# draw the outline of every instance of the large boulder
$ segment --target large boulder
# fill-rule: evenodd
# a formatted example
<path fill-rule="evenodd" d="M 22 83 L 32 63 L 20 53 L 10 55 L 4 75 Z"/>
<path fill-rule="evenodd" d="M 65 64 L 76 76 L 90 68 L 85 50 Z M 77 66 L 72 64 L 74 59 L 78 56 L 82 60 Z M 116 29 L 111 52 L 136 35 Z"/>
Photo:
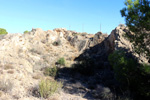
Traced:
<path fill-rule="evenodd" d="M 133 43 L 129 42 L 131 41 L 126 37 L 126 34 L 131 35 L 135 33 L 133 33 L 128 29 L 129 28 L 123 25 L 120 25 L 113 30 L 108 38 L 108 40 L 107 40 L 110 46 L 111 47 L 107 48 L 113 51 L 116 50 L 122 50 L 126 52 L 127 52 L 128 56 L 130 56 L 137 60 L 139 63 L 149 63 L 147 58 L 145 54 L 139 54 L 134 51 L 134 48 Z"/>
<path fill-rule="evenodd" d="M 102 42 L 108 35 L 106 34 L 101 33 L 103 32 L 98 32 L 94 35 L 93 40 L 93 45 L 96 45 Z"/>

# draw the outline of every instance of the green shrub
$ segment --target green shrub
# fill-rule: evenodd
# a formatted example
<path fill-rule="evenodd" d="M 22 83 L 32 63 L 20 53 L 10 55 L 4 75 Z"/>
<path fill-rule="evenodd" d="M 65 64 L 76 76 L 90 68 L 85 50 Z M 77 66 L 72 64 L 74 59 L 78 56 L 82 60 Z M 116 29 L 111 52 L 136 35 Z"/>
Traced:
<path fill-rule="evenodd" d="M 143 72 L 143 74 L 149 74 L 150 76 L 150 65 L 144 64 L 142 65 L 140 66 L 142 67 L 140 67 Z"/>
<path fill-rule="evenodd" d="M 8 31 L 7 33 L 6 29 L 0 28 L 0 35 L 4 34 L 8 34 Z"/>
<path fill-rule="evenodd" d="M 28 33 L 30 31 L 27 30 L 23 32 L 25 33 L 24 34 Z"/>
<path fill-rule="evenodd" d="M 150 78 L 150 67 L 149 65 L 145 65 L 139 64 L 137 62 L 130 58 L 126 57 L 124 52 L 118 51 L 114 52 L 113 54 L 109 55 L 109 61 L 113 68 L 115 77 L 120 83 L 121 84 L 121 88 L 126 91 L 127 90 L 132 91 L 130 92 L 137 96 L 142 96 L 146 98 L 150 97 L 150 86 L 149 82 Z"/>
<path fill-rule="evenodd" d="M 43 98 L 47 98 L 58 91 L 58 88 L 59 90 L 62 86 L 62 83 L 58 83 L 57 81 L 52 81 L 48 79 L 44 79 L 40 81 L 42 82 L 39 83 L 39 92 L 41 97 Z"/>
<path fill-rule="evenodd" d="M 59 64 L 65 66 L 65 59 L 64 58 L 60 58 L 57 62 Z"/>
<path fill-rule="evenodd" d="M 54 68 L 50 68 L 48 67 L 44 69 L 44 75 L 46 75 L 54 77 L 57 75 L 58 70 L 56 66 L 52 67 Z"/>
<path fill-rule="evenodd" d="M 115 75 L 115 78 L 122 84 L 127 86 L 127 88 L 130 84 L 130 81 L 132 81 L 134 76 L 136 76 L 133 74 L 137 72 L 136 62 L 134 62 L 130 57 L 129 59 L 124 56 L 126 55 L 122 52 L 116 51 L 118 52 L 115 52 L 111 55 L 109 56 L 109 60 L 111 64 L 113 67 Z"/>
<path fill-rule="evenodd" d="M 56 41 L 52 43 L 54 44 L 52 45 L 56 46 L 60 46 L 61 45 L 61 41 L 59 40 Z"/>
<path fill-rule="evenodd" d="M 138 91 L 140 94 L 141 95 L 145 97 L 146 97 L 150 98 L 150 65 L 144 64 L 142 65 L 140 65 L 140 78 L 138 78 L 137 76 L 138 81 L 140 79 L 140 83 L 138 89 Z"/>
<path fill-rule="evenodd" d="M 82 74 L 83 75 L 89 76 L 94 74 L 95 72 L 95 70 L 96 66 L 95 68 L 93 59 L 87 58 L 85 58 L 79 61 L 75 64 L 73 65 L 73 69 L 78 72 Z"/>

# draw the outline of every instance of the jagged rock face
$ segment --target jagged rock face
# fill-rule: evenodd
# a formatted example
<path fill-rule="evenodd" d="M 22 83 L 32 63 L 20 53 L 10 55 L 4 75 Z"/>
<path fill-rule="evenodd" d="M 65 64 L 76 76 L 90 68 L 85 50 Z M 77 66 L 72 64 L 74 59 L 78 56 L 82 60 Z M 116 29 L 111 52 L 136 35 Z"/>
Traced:
<path fill-rule="evenodd" d="M 86 38 L 79 33 L 78 33 L 74 31 L 67 31 L 67 30 L 63 28 L 58 28 L 60 29 L 54 29 L 54 32 L 55 30 L 58 34 L 62 34 L 62 38 L 64 35 L 64 37 L 68 42 L 69 40 L 69 43 L 79 51 L 79 52 L 84 50 L 87 44 L 88 40 L 88 38 Z"/>
<path fill-rule="evenodd" d="M 69 42 L 70 42 L 71 45 L 78 49 L 79 52 L 81 52 L 86 49 L 87 44 L 89 39 L 84 38 L 80 36 L 75 36 L 73 37 L 67 37 Z"/>
<path fill-rule="evenodd" d="M 110 48 L 114 50 L 126 49 L 127 50 L 130 52 L 133 51 L 133 47 L 131 42 L 130 44 L 130 42 L 125 36 L 126 32 L 131 32 L 126 28 L 128 27 L 123 26 L 119 26 L 114 30 L 113 30 L 108 38 L 109 43 L 110 41 L 110 45 L 111 47 Z"/>
<path fill-rule="evenodd" d="M 101 33 L 103 32 L 98 32 L 94 35 L 93 40 L 93 46 L 98 44 L 102 42 L 108 35 L 106 34 Z"/>
<path fill-rule="evenodd" d="M 148 63 L 148 60 L 144 54 L 143 55 L 139 55 L 135 52 L 134 51 L 134 47 L 133 45 L 128 39 L 125 35 L 128 34 L 133 34 L 127 27 L 123 25 L 120 25 L 114 29 L 108 37 L 103 34 L 99 32 L 96 34 L 95 34 L 94 38 L 92 38 L 93 40 L 89 43 L 93 43 L 93 46 L 89 46 L 89 49 L 86 48 L 84 52 L 77 58 L 77 60 L 81 60 L 86 58 L 90 58 L 94 60 L 96 65 L 101 66 L 106 66 L 107 61 L 108 63 L 108 58 L 109 54 L 113 53 L 115 51 L 120 50 L 124 51 L 128 53 L 130 57 L 132 57 L 138 61 L 140 63 Z"/>
<path fill-rule="evenodd" d="M 130 35 L 133 34 L 127 27 L 123 25 L 119 25 L 115 30 L 113 30 L 108 38 L 109 43 L 110 45 L 109 49 L 114 50 L 112 51 L 117 50 L 121 50 L 125 51 L 131 55 L 135 60 L 136 58 L 138 62 L 141 63 L 149 63 L 147 58 L 145 54 L 139 54 L 141 55 L 137 54 L 134 50 L 134 46 L 133 45 L 128 39 L 125 35 L 126 34 Z"/>
<path fill-rule="evenodd" d="M 88 48 L 92 47 L 100 43 L 109 35 L 105 34 L 101 33 L 103 32 L 99 32 L 94 35 L 90 34 L 79 33 L 74 31 L 67 31 L 67 30 L 63 28 L 58 28 L 60 29 L 54 29 L 54 31 L 55 31 L 59 34 L 63 34 L 64 38 L 68 41 L 69 41 L 70 44 L 74 47 L 81 53 Z"/>

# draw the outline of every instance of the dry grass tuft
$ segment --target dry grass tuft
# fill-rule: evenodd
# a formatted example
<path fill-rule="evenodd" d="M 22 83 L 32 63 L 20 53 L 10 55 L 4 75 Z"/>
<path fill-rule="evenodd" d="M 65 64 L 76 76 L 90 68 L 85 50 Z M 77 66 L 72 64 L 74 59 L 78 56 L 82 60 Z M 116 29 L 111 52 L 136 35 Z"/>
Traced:
<path fill-rule="evenodd" d="M 4 94 L 2 93 L 4 92 L 0 91 L 0 97 Z"/>
<path fill-rule="evenodd" d="M 0 74 L 3 74 L 3 70 L 0 70 Z"/>
<path fill-rule="evenodd" d="M 4 66 L 0 64 L 0 68 L 2 68 Z"/>
<path fill-rule="evenodd" d="M 39 83 L 39 92 L 41 97 L 43 98 L 47 98 L 51 96 L 51 95 L 55 93 L 62 87 L 62 83 L 58 83 L 57 81 L 52 81 L 48 79 L 44 79 L 40 81 L 42 82 Z"/>
<path fill-rule="evenodd" d="M 41 78 L 41 76 L 39 75 L 34 75 L 32 78 L 37 80 Z"/>
<path fill-rule="evenodd" d="M 13 83 L 8 79 L 6 80 L 0 80 L 0 90 L 6 92 L 11 91 L 13 87 Z"/>
<path fill-rule="evenodd" d="M 47 99 L 50 100 L 61 100 L 56 97 L 54 97 L 52 98 Z"/>
<path fill-rule="evenodd" d="M 5 70 L 12 69 L 13 69 L 13 66 L 11 64 L 8 64 L 4 65 L 4 67 Z"/>
<path fill-rule="evenodd" d="M 12 74 L 15 72 L 13 70 L 9 70 L 8 72 L 7 70 L 7 73 Z"/>

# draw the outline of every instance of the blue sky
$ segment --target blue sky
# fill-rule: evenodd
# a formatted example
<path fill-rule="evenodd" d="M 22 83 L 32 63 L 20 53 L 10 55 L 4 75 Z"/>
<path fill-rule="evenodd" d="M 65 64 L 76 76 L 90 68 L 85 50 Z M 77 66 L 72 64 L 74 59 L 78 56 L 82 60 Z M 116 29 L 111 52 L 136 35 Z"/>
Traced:
<path fill-rule="evenodd" d="M 121 23 L 123 24 L 125 23 L 124 18 L 121 17 L 120 10 L 124 7 L 124 1 L 126 0 L 0 0 L 0 28 L 4 28 L 10 33 L 22 33 L 26 30 L 30 30 L 33 28 L 41 28 L 46 31 L 47 30 L 51 30 L 55 28 L 67 28 L 68 30 L 72 30 L 80 32 L 96 33 L 96 32 L 100 31 L 100 23 L 101 25 L 101 30 L 102 32 L 110 34 L 111 31 L 117 26 Z"/>

